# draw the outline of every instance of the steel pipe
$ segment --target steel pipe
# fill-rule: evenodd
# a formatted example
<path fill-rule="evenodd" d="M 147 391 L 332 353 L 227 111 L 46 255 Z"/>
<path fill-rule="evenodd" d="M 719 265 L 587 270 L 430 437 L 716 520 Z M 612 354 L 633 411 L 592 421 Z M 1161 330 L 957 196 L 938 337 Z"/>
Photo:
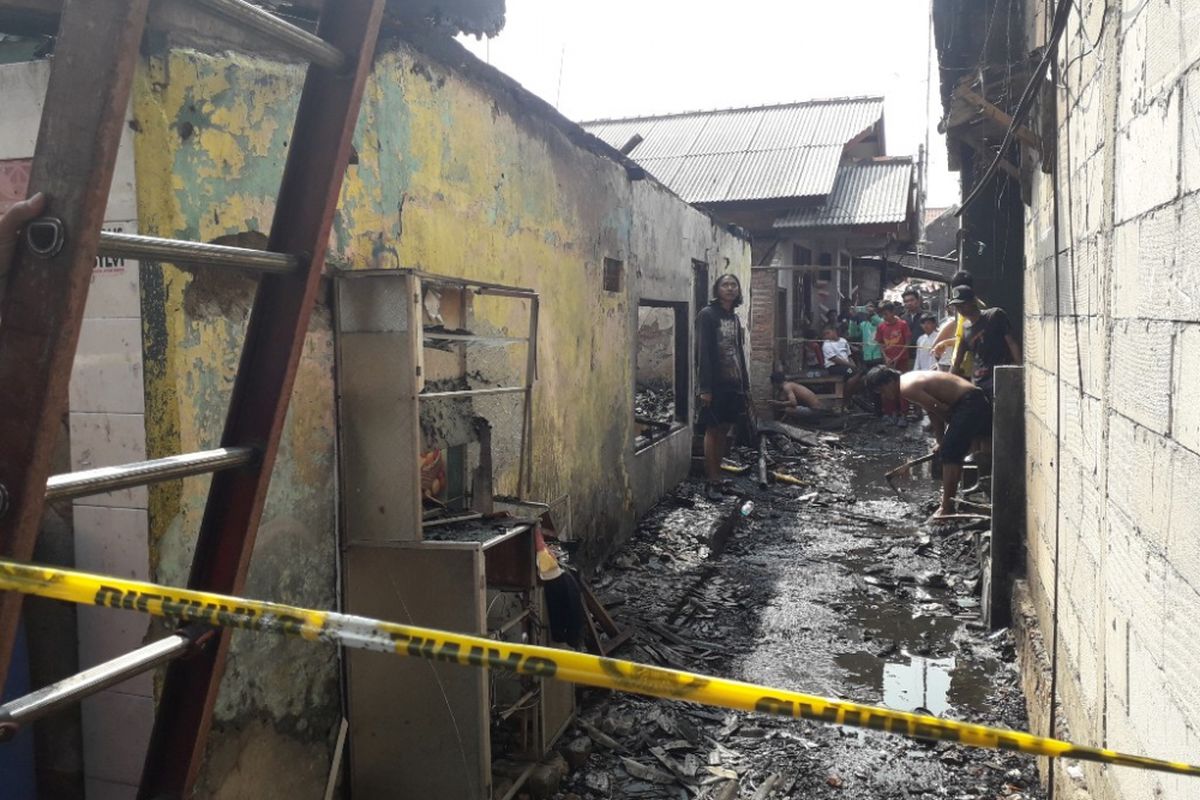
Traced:
<path fill-rule="evenodd" d="M 21 727 L 112 686 L 187 654 L 202 636 L 211 630 L 201 626 L 192 626 L 185 630 L 57 682 L 0 706 L 0 741 L 5 741 L 13 736 Z"/>
<path fill-rule="evenodd" d="M 348 62 L 343 52 L 319 37 L 283 20 L 270 12 L 245 0 L 194 0 L 197 4 L 230 21 L 252 29 L 271 41 L 317 65 L 336 71 L 341 70 Z M 334 14 L 337 10 L 334 3 L 329 3 Z"/>
<path fill-rule="evenodd" d="M 148 461 L 82 471 L 53 476 L 47 482 L 46 501 L 59 500 L 92 495 L 174 479 L 243 466 L 252 463 L 257 457 L 256 449 L 247 447 L 232 447 L 179 455 Z"/>
<path fill-rule="evenodd" d="M 444 392 L 427 393 L 417 394 L 418 399 L 464 398 L 485 395 L 508 394 L 524 393 L 529 390 L 525 387 L 496 387 L 471 390 L 450 391 Z"/>
<path fill-rule="evenodd" d="M 197 266 L 226 267 L 247 269 L 261 272 L 282 273 L 293 272 L 301 267 L 301 259 L 295 255 L 228 246 L 192 242 L 105 231 L 101 233 L 97 254 L 102 257 L 160 261 Z"/>

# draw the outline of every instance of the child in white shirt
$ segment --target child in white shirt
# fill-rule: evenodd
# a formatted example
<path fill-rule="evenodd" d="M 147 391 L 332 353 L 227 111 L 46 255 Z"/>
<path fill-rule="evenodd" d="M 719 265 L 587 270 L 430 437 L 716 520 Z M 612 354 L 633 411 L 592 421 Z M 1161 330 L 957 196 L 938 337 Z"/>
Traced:
<path fill-rule="evenodd" d="M 915 371 L 937 370 L 937 361 L 932 352 L 932 346 L 936 336 L 936 318 L 931 314 L 926 314 L 921 317 L 921 325 L 923 333 L 917 340 Z"/>

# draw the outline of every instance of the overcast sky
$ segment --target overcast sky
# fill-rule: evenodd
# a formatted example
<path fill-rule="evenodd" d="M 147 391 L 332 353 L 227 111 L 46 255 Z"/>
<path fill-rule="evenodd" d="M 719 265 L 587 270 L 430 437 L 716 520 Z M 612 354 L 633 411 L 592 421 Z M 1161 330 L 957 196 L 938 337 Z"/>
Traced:
<path fill-rule="evenodd" d="M 462 39 L 471 50 L 577 121 L 786 102 L 816 98 L 882 94 L 885 98 L 888 155 L 914 155 L 926 136 L 929 0 L 668 0 L 507 0 L 507 24 L 499 36 L 490 40 Z M 929 207 L 947 206 L 958 199 L 958 174 L 947 172 L 944 141 L 935 128 L 940 106 L 935 93 L 931 107 Z"/>

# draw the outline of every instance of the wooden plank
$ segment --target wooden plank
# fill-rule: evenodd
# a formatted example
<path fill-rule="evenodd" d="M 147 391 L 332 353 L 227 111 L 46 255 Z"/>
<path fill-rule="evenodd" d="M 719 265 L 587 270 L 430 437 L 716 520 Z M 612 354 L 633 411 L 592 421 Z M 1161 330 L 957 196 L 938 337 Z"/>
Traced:
<path fill-rule="evenodd" d="M 973 91 L 969 87 L 960 85 L 955 91 L 955 95 L 978 109 L 984 116 L 1000 125 L 1006 129 L 1012 124 L 1012 117 Z M 1042 144 L 1039 138 L 1025 126 L 1018 126 L 1014 133 L 1017 139 L 1040 153 L 1042 149 Z"/>
<path fill-rule="evenodd" d="M 147 9 L 147 0 L 66 0 L 29 182 L 29 193 L 41 191 L 49 198 L 46 213 L 62 220 L 67 235 L 61 251 L 45 260 L 20 249 L 13 265 L 0 317 L 0 420 L 0 481 L 10 496 L 10 508 L 0 521 L 0 556 L 30 560 L 41 521 L 52 452 L 68 405 L 68 385 L 129 98 L 132 76 Z M 6 675 L 21 604 L 21 596 L 7 592 L 0 600 L 0 676 Z"/>
<path fill-rule="evenodd" d="M 1022 366 L 995 367 L 995 398 L 992 443 L 992 533 L 990 548 L 989 568 L 985 576 L 988 588 L 984 598 L 983 611 L 985 623 L 993 630 L 1010 625 L 1013 584 L 1022 565 L 1020 555 L 1026 532 L 1024 373 Z"/>
<path fill-rule="evenodd" d="M 337 73 L 315 67 L 309 68 L 292 136 L 267 250 L 308 255 L 308 269 L 294 274 L 265 276 L 259 284 L 221 442 L 251 443 L 262 449 L 261 466 L 214 475 L 199 534 L 188 587 L 236 595 L 242 590 L 323 266 L 330 228 L 344 176 L 365 82 L 371 68 L 384 0 L 340 0 L 335 13 L 322 14 L 317 34 L 346 54 L 354 68 Z M 138 797 L 189 797 L 201 765 L 229 642 L 227 629 L 214 649 L 168 668 Z"/>

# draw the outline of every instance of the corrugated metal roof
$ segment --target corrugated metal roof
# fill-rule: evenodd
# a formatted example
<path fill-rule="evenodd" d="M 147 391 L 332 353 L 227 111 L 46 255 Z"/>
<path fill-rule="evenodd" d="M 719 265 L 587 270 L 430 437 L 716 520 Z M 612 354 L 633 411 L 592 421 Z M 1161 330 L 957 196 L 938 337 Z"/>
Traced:
<path fill-rule="evenodd" d="M 623 147 L 635 133 L 644 139 L 629 156 L 690 203 L 710 203 L 823 196 L 831 192 L 843 147 L 883 118 L 883 98 L 866 97 L 810 101 L 783 105 L 676 114 L 664 116 L 603 120 L 581 123 L 586 130 L 617 149 Z"/>
<path fill-rule="evenodd" d="M 772 198 L 819 196 L 827 194 L 833 186 L 844 145 L 795 148 L 783 150 L 746 153 L 739 171 L 729 188 L 726 201 L 733 202 Z"/>
<path fill-rule="evenodd" d="M 913 162 L 907 158 L 897 158 L 884 161 L 871 161 L 845 165 L 838 169 L 833 189 L 825 203 L 820 205 L 795 209 L 779 217 L 773 225 L 778 228 L 842 227 L 846 226 L 901 223 L 907 218 L 913 175 Z"/>

